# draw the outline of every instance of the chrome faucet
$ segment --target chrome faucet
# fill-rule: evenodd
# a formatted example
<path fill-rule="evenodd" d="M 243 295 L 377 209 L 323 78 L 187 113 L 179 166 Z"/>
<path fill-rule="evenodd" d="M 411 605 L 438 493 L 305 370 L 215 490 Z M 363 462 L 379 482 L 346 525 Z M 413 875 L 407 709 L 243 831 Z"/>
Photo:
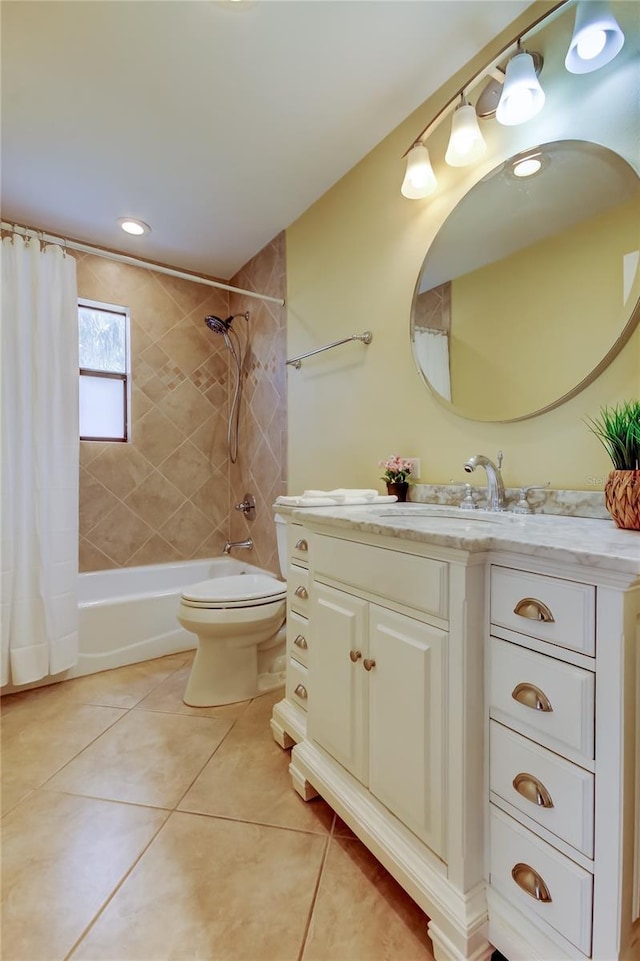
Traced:
<path fill-rule="evenodd" d="M 504 504 L 505 494 L 504 486 L 500 470 L 502 463 L 502 451 L 498 451 L 498 467 L 492 461 L 484 455 L 479 454 L 471 456 L 464 464 L 464 469 L 467 473 L 471 473 L 479 466 L 485 469 L 487 477 L 487 502 L 486 509 L 492 511 L 503 511 L 505 508 Z"/>
<path fill-rule="evenodd" d="M 237 548 L 253 549 L 253 542 L 252 538 L 248 538 L 244 540 L 232 542 L 228 540 L 225 543 L 223 551 L 223 555 L 228 555 L 232 549 Z"/>

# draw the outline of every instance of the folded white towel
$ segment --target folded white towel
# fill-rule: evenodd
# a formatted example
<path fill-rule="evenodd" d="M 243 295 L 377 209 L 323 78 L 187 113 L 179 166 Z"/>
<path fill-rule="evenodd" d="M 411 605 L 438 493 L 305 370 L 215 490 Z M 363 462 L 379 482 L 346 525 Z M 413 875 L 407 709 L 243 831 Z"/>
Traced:
<path fill-rule="evenodd" d="M 302 496 L 309 497 L 330 497 L 339 500 L 356 497 L 366 500 L 373 500 L 379 495 L 376 489 L 335 489 L 330 491 L 310 490 L 305 490 Z"/>
<path fill-rule="evenodd" d="M 309 496 L 309 492 L 305 492 L 303 495 L 295 496 L 286 496 L 282 495 L 277 498 L 275 502 L 276 506 L 306 507 L 327 506 L 349 506 L 366 505 L 378 503 L 392 503 L 397 501 L 396 495 L 377 495 L 372 499 L 362 496 L 355 496 L 351 497 Z"/>

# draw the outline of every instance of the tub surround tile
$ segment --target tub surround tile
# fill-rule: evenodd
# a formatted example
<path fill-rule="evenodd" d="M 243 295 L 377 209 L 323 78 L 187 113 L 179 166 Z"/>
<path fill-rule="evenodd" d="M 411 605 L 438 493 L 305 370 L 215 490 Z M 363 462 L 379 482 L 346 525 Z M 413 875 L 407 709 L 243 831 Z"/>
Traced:
<path fill-rule="evenodd" d="M 159 563 L 161 557 L 164 563 L 185 559 L 179 551 L 175 549 L 174 545 L 158 534 L 154 534 L 127 560 L 126 566 L 150 565 Z"/>
<path fill-rule="evenodd" d="M 159 529 L 182 505 L 186 501 L 184 496 L 159 470 L 155 470 L 125 499 L 125 504 L 139 516 L 153 530 Z"/>
<path fill-rule="evenodd" d="M 117 563 L 102 552 L 86 538 L 81 537 L 79 544 L 79 569 L 83 572 L 88 572 L 105 570 L 120 567 Z"/>
<path fill-rule="evenodd" d="M 155 405 L 139 422 L 136 433 L 136 443 L 138 448 L 142 453 L 154 466 L 158 466 L 161 462 L 178 448 L 185 438 L 180 431 Z"/>
<path fill-rule="evenodd" d="M 187 440 L 180 447 L 164 460 L 159 468 L 163 476 L 169 480 L 186 497 L 191 497 L 210 477 L 212 469 L 207 458 L 191 441 Z"/>
<path fill-rule="evenodd" d="M 141 711 L 131 711 L 47 783 L 46 788 L 94 797 L 173 809 L 231 728 L 231 722 L 223 719 L 170 715 Z"/>
<path fill-rule="evenodd" d="M 198 958 L 219 961 L 297 961 L 327 840 L 313 835 L 174 812 L 71 958 L 77 961 L 156 961 L 160 958 L 173 959 Z"/>
<path fill-rule="evenodd" d="M 302 961 L 326 961 L 333 958 L 342 961 L 390 961 L 401 958 L 405 961 L 428 961 L 433 958 L 431 943 L 428 937 L 426 916 L 407 896 L 394 879 L 359 841 L 332 837 L 323 870 Z M 349 891 L 349 910 L 344 910 L 345 891 Z"/>
<path fill-rule="evenodd" d="M 202 542 L 213 533 L 214 526 L 211 522 L 195 505 L 192 501 L 185 501 L 179 509 L 169 519 L 162 527 L 159 532 L 184 558 L 192 557 Z"/>
<path fill-rule="evenodd" d="M 80 529 L 88 535 L 97 524 L 118 505 L 119 501 L 118 497 L 108 490 L 100 480 L 92 474 L 90 468 L 80 468 L 79 514 Z"/>
<path fill-rule="evenodd" d="M 152 470 L 152 466 L 142 453 L 135 448 L 124 444 L 111 444 L 106 446 L 91 463 L 87 469 L 94 479 L 98 480 L 105 488 L 121 500 L 125 498 L 140 484 L 148 477 Z"/>
<path fill-rule="evenodd" d="M 3 819 L 3 893 L 2 952 L 7 961 L 63 961 L 111 893 L 163 824 L 167 816 L 166 812 L 140 807 L 39 791 L 24 801 Z"/>
<path fill-rule="evenodd" d="M 204 422 L 212 413 L 211 405 L 204 395 L 189 381 L 185 380 L 173 392 L 167 393 L 159 404 L 160 409 L 168 417 L 178 430 L 182 437 L 188 437 L 190 433 Z"/>
<path fill-rule="evenodd" d="M 90 533 L 92 543 L 101 551 L 120 565 L 124 565 L 132 554 L 139 550 L 153 533 L 151 528 L 122 502 L 118 502 L 116 506 L 94 527 Z"/>
<path fill-rule="evenodd" d="M 269 724 L 273 704 L 283 696 L 280 690 L 255 699 L 237 721 L 227 738 L 204 768 L 178 806 L 180 810 L 212 815 L 324 834 L 332 828 L 333 812 L 320 797 L 306 804 L 293 790 L 289 774 L 289 755 L 276 745 L 271 734 Z M 242 772 L 248 769 L 253 773 L 250 779 L 244 778 Z"/>
<path fill-rule="evenodd" d="M 162 349 L 175 363 L 184 375 L 189 375 L 201 365 L 203 358 L 211 349 L 210 334 L 203 322 L 200 328 L 196 328 L 189 319 L 185 318 L 161 338 L 155 346 Z"/>

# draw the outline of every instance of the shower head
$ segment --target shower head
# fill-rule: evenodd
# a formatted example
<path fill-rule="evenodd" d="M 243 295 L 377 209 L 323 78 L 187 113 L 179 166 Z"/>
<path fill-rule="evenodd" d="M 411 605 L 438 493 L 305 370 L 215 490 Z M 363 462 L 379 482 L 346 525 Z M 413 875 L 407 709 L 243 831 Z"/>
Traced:
<path fill-rule="evenodd" d="M 233 320 L 238 317 L 243 317 L 247 322 L 249 319 L 249 312 L 247 312 L 229 316 L 226 320 L 214 315 L 205 316 L 204 321 L 206 326 L 215 333 L 225 335 L 231 327 Z"/>

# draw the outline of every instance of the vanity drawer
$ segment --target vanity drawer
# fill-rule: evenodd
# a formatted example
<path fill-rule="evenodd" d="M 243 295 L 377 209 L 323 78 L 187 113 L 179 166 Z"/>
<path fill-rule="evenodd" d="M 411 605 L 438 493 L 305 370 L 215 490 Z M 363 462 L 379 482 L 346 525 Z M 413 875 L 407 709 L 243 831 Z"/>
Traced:
<path fill-rule="evenodd" d="M 309 688 L 309 677 L 307 668 L 302 665 L 290 657 L 287 664 L 286 679 L 286 695 L 287 699 L 295 703 L 304 710 L 307 711 Z"/>
<path fill-rule="evenodd" d="M 492 566 L 491 571 L 491 623 L 591 656 L 595 656 L 595 590 L 593 586 L 547 576 Z"/>
<path fill-rule="evenodd" d="M 594 700 L 595 678 L 592 672 L 525 649 L 518 645 L 490 637 L 490 714 L 494 718 L 561 754 L 568 752 L 571 759 L 591 761 L 594 757 Z"/>
<path fill-rule="evenodd" d="M 289 610 L 296 612 L 306 617 L 308 616 L 310 607 L 309 598 L 309 571 L 291 563 L 287 580 L 287 599 Z"/>
<path fill-rule="evenodd" d="M 287 620 L 287 650 L 289 657 L 294 659 L 306 667 L 308 665 L 309 633 L 309 623 L 307 619 L 297 614 L 293 611 L 290 611 Z"/>
<path fill-rule="evenodd" d="M 290 562 L 298 564 L 302 566 L 308 566 L 309 562 L 309 553 L 310 537 L 308 532 L 302 525 L 296 524 L 290 524 L 287 529 L 288 547 L 288 551 Z"/>
<path fill-rule="evenodd" d="M 447 563 L 419 556 L 322 535 L 314 535 L 314 568 L 316 577 L 339 581 L 343 584 L 374 594 L 379 601 L 386 599 L 444 618 L 448 617 L 448 567 Z"/>
<path fill-rule="evenodd" d="M 490 721 L 490 790 L 551 832 L 564 840 L 588 857 L 593 859 L 594 802 L 594 775 L 504 727 L 496 721 Z"/>
<path fill-rule="evenodd" d="M 491 805 L 490 820 L 490 883 L 513 905 L 532 912 L 563 936 L 586 955 L 590 955 L 593 888 L 593 876 L 526 829 Z"/>

